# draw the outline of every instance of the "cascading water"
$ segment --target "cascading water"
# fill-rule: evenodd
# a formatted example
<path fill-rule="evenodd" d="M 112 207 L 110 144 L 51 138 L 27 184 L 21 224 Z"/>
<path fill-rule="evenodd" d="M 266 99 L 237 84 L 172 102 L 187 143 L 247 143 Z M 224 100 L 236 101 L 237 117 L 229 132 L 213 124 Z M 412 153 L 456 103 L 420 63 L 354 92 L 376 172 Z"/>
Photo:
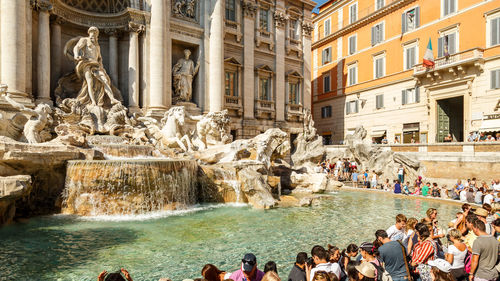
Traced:
<path fill-rule="evenodd" d="M 65 188 L 63 195 L 63 208 L 62 212 L 67 214 L 92 215 L 143 214 L 156 211 L 178 209 L 197 203 L 197 165 L 195 161 L 189 160 L 104 160 L 68 161 Z"/>

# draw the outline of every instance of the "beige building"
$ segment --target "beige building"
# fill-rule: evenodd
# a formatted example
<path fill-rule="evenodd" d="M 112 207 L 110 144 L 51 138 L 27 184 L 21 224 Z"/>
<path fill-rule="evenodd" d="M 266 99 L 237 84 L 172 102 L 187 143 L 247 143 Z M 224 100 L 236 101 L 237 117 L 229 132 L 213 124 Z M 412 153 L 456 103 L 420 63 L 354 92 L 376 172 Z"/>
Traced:
<path fill-rule="evenodd" d="M 327 2 L 321 6 L 319 14 L 313 19 L 315 26 L 312 49 L 313 57 L 313 116 L 319 131 L 327 142 L 339 144 L 361 124 L 368 130 L 368 137 L 377 142 L 387 139 L 389 143 L 400 142 L 408 143 L 413 142 L 427 143 L 442 142 L 449 133 L 454 141 L 465 141 L 471 131 L 494 135 L 500 131 L 500 11 L 496 0 L 380 0 L 374 1 L 341 0 Z M 423 67 L 421 62 L 431 39 L 436 66 L 430 68 Z"/>
<path fill-rule="evenodd" d="M 158 117 L 172 105 L 181 104 L 194 114 L 228 109 L 232 120 L 231 129 L 234 137 L 243 138 L 251 137 L 272 127 L 279 127 L 291 133 L 297 133 L 302 126 L 302 108 L 310 108 L 311 94 L 310 74 L 312 25 L 311 11 L 316 3 L 308 0 L 86 0 L 0 0 L 0 83 L 7 84 L 8 90 L 21 103 L 32 107 L 35 102 L 54 104 L 64 91 L 64 85 L 59 84 L 60 79 L 74 70 L 74 64 L 67 56 L 66 43 L 77 35 L 85 36 L 90 25 L 100 29 L 99 40 L 104 66 L 113 83 L 120 91 L 125 104 L 133 112 L 139 112 Z M 191 51 L 190 59 L 199 67 L 193 77 L 191 101 L 177 102 L 174 92 L 173 66 L 184 56 L 185 48 Z M 11 106 L 0 98 L 0 110 L 8 111 Z"/>

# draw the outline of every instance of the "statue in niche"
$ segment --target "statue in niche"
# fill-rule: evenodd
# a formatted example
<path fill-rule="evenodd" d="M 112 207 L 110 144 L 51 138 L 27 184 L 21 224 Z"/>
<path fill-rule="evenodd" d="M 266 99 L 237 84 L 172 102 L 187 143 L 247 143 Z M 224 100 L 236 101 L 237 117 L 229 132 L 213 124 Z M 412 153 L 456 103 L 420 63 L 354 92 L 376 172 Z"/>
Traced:
<path fill-rule="evenodd" d="M 100 48 L 98 42 L 99 30 L 95 27 L 90 27 L 88 30 L 88 37 L 81 37 L 73 48 L 73 54 L 76 64 L 75 71 L 79 78 L 84 82 L 76 99 L 83 105 L 92 104 L 90 105 L 104 106 L 107 98 L 111 106 L 122 102 L 116 98 L 111 86 L 111 81 L 104 68 L 101 55 Z"/>
<path fill-rule="evenodd" d="M 199 59 L 196 64 L 190 59 L 191 51 L 188 49 L 184 49 L 184 58 L 179 59 L 174 66 L 172 71 L 173 75 L 173 79 L 175 91 L 178 101 L 191 102 L 192 98 L 192 85 L 193 79 L 199 70 L 200 64 Z"/>

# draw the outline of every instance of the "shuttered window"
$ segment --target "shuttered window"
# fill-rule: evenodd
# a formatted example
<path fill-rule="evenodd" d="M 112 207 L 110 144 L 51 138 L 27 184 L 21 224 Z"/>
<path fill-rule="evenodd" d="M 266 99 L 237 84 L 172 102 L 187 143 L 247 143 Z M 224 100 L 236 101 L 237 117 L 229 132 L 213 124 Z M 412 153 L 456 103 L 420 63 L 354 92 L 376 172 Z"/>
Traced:
<path fill-rule="evenodd" d="M 332 107 L 330 106 L 326 106 L 321 108 L 321 117 L 324 118 L 328 118 L 332 116 Z"/>
<path fill-rule="evenodd" d="M 347 116 L 349 114 L 358 113 L 359 111 L 359 100 L 354 100 L 356 101 L 350 101 L 346 103 L 346 112 Z"/>
<path fill-rule="evenodd" d="M 328 74 L 323 77 L 323 92 L 326 93 L 330 92 L 331 89 L 330 84 L 331 84 L 330 79 L 330 75 Z"/>
<path fill-rule="evenodd" d="M 350 6 L 349 9 L 349 22 L 350 24 L 355 22 L 357 19 L 357 3 L 355 4 Z"/>
<path fill-rule="evenodd" d="M 500 44 L 500 17 L 493 19 L 490 22 L 491 42 L 491 46 L 494 46 Z"/>
<path fill-rule="evenodd" d="M 357 83 L 357 66 L 353 66 L 348 69 L 348 78 L 349 86 L 353 85 Z"/>
<path fill-rule="evenodd" d="M 260 16 L 260 26 L 261 30 L 267 31 L 269 32 L 270 25 L 269 24 L 269 11 L 270 10 L 261 8 L 259 12 L 260 13 L 259 18 Z"/>
<path fill-rule="evenodd" d="M 371 28 L 371 40 L 372 46 L 382 42 L 384 39 L 384 23 L 379 23 Z"/>
<path fill-rule="evenodd" d="M 442 5 L 443 13 L 442 11 L 443 16 L 447 16 L 448 15 L 456 12 L 457 10 L 457 0 L 442 0 Z"/>
<path fill-rule="evenodd" d="M 374 79 L 382 77 L 385 75 L 385 55 L 384 57 L 380 57 L 374 58 Z"/>
<path fill-rule="evenodd" d="M 380 9 L 385 6 L 385 1 L 383 0 L 376 0 L 376 10 Z"/>
<path fill-rule="evenodd" d="M 331 47 L 328 47 L 322 51 L 322 64 L 326 64 L 332 61 L 332 54 Z"/>
<path fill-rule="evenodd" d="M 384 96 L 382 93 L 381 95 L 377 95 L 376 98 L 376 109 L 380 109 L 384 107 Z"/>
<path fill-rule="evenodd" d="M 490 79 L 491 89 L 499 89 L 500 87 L 500 69 L 496 70 L 494 70 L 490 72 Z"/>
<path fill-rule="evenodd" d="M 416 46 L 414 46 L 412 47 L 406 48 L 405 51 L 404 56 L 405 54 L 405 70 L 407 70 L 413 68 L 416 63 L 416 56 L 417 52 L 416 50 Z"/>
<path fill-rule="evenodd" d="M 403 33 L 414 30 L 420 26 L 420 6 L 415 8 L 407 11 L 402 14 L 402 33 Z"/>
<path fill-rule="evenodd" d="M 414 87 L 416 88 L 406 89 L 402 90 L 402 105 L 417 103 L 421 102 L 420 101 L 420 91 L 419 87 Z"/>
<path fill-rule="evenodd" d="M 355 35 L 350 37 L 349 38 L 349 55 L 351 55 L 355 53 L 357 49 L 357 36 Z"/>
<path fill-rule="evenodd" d="M 440 57 L 452 55 L 456 53 L 457 52 L 456 43 L 457 34 L 456 33 L 452 33 L 438 38 L 438 57 Z"/>
<path fill-rule="evenodd" d="M 329 35 L 330 35 L 331 29 L 331 20 L 329 19 L 325 21 L 324 26 L 324 35 L 325 37 Z"/>

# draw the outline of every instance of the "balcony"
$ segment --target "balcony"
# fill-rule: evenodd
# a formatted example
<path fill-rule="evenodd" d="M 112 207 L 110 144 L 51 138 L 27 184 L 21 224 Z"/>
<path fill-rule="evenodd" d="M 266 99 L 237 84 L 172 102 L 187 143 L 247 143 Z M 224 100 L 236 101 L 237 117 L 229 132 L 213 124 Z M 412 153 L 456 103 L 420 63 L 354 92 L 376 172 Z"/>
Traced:
<path fill-rule="evenodd" d="M 224 108 L 229 110 L 230 115 L 241 117 L 243 113 L 242 101 L 241 97 L 229 96 L 224 96 Z"/>
<path fill-rule="evenodd" d="M 418 79 L 430 78 L 433 81 L 437 79 L 442 79 L 442 77 L 446 72 L 451 73 L 455 76 L 458 76 L 460 74 L 466 74 L 467 70 L 472 67 L 477 69 L 482 72 L 484 63 L 483 52 L 484 50 L 481 48 L 475 48 L 464 51 L 451 55 L 448 57 L 442 57 L 435 60 L 435 64 L 433 68 L 427 68 L 421 64 L 414 66 L 414 72 L 413 76 Z"/>
<path fill-rule="evenodd" d="M 286 107 L 286 119 L 287 121 L 291 121 L 302 122 L 303 120 L 302 104 L 287 104 Z"/>
<path fill-rule="evenodd" d="M 274 101 L 266 100 L 256 100 L 256 103 L 255 114 L 257 118 L 268 119 L 274 119 L 275 117 L 275 106 Z"/>

